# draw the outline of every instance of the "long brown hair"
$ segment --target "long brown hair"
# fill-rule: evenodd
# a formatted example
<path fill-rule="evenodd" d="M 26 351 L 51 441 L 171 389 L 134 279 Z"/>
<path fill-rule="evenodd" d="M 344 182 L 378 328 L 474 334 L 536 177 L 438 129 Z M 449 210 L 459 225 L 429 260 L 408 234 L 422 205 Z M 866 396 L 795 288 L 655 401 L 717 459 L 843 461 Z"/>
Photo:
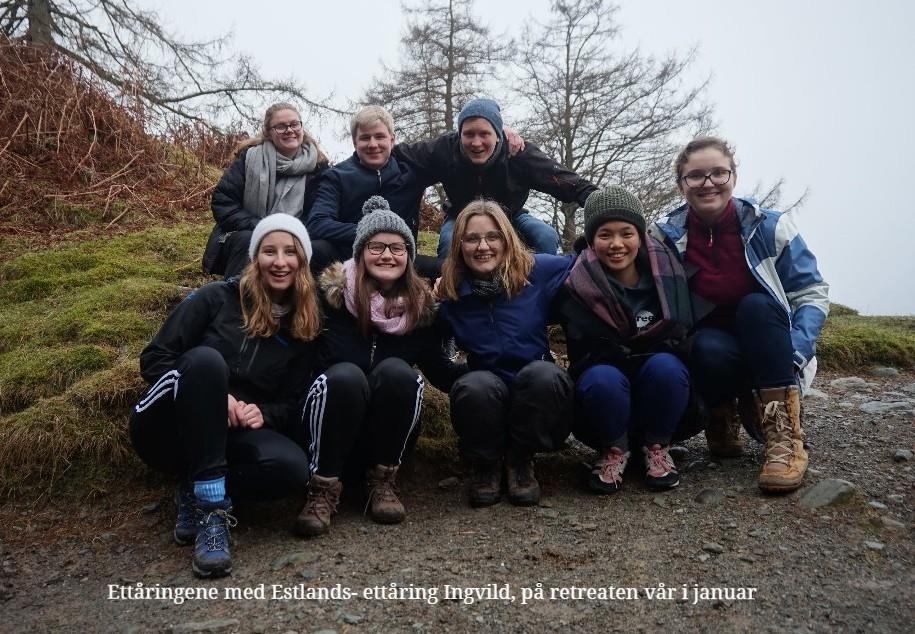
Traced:
<path fill-rule="evenodd" d="M 261 144 L 269 138 L 270 124 L 273 115 L 282 110 L 292 110 L 301 118 L 299 110 L 293 105 L 287 102 L 277 102 L 268 107 L 265 113 L 260 133 L 253 137 L 244 140 L 240 142 L 236 149 L 236 154 L 250 147 Z M 303 121 L 303 144 L 309 143 L 313 145 L 317 152 L 317 164 L 329 164 L 329 160 L 327 156 L 320 147 L 316 139 L 305 130 Z"/>
<path fill-rule="evenodd" d="M 407 319 L 407 331 L 413 330 L 420 321 L 424 313 L 434 302 L 428 286 L 416 273 L 412 260 L 408 256 L 404 273 L 385 294 L 386 298 L 404 298 L 405 312 Z M 371 317 L 371 296 L 373 292 L 381 290 L 378 283 L 367 271 L 361 253 L 354 255 L 356 261 L 355 274 L 354 300 L 360 332 L 366 337 L 370 335 L 372 326 Z"/>
<path fill-rule="evenodd" d="M 273 315 L 272 303 L 267 286 L 260 274 L 256 257 L 246 266 L 239 282 L 239 287 L 244 333 L 250 337 L 271 337 L 279 330 L 279 320 Z M 295 274 L 291 297 L 292 301 L 292 322 L 289 331 L 294 338 L 304 341 L 310 341 L 318 335 L 321 329 L 320 313 L 316 302 L 316 285 L 310 271 L 303 247 L 297 238 L 292 237 L 299 262 L 299 267 Z"/>
<path fill-rule="evenodd" d="M 507 216 L 498 203 L 490 200 L 479 199 L 471 202 L 459 213 L 455 221 L 449 251 L 442 268 L 442 275 L 438 294 L 442 299 L 458 300 L 457 288 L 468 273 L 461 246 L 461 241 L 471 218 L 478 215 L 484 215 L 490 217 L 504 236 L 504 256 L 498 271 L 503 286 L 509 299 L 517 294 L 527 282 L 534 263 L 533 257 L 524 247 L 509 221 Z"/>

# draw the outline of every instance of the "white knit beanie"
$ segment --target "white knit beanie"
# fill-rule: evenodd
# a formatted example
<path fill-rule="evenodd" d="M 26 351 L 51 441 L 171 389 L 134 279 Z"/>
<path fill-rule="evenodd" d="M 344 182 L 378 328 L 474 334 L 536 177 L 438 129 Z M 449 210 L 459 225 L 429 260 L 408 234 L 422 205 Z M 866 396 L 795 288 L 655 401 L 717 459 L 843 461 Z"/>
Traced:
<path fill-rule="evenodd" d="M 254 261 L 261 240 L 268 234 L 274 231 L 284 231 L 295 237 L 301 244 L 307 259 L 310 263 L 313 251 L 309 235 L 305 227 L 299 219 L 286 213 L 274 213 L 260 220 L 253 231 L 249 245 L 249 259 Z"/>

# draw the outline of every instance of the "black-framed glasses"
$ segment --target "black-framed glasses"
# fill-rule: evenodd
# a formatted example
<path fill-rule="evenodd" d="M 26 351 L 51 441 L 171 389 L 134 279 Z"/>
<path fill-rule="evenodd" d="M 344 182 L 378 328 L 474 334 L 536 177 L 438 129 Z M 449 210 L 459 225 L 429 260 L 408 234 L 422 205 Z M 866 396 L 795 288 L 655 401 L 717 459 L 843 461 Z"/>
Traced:
<path fill-rule="evenodd" d="M 491 231 L 484 234 L 473 233 L 467 234 L 461 239 L 461 243 L 471 246 L 476 247 L 484 240 L 490 245 L 497 243 L 501 243 L 504 239 L 504 235 L 499 231 Z"/>
<path fill-rule="evenodd" d="M 277 124 L 270 127 L 271 130 L 279 134 L 285 133 L 287 130 L 298 131 L 302 128 L 302 121 L 291 121 L 293 122 Z"/>
<path fill-rule="evenodd" d="M 705 172 L 697 171 L 686 174 L 681 179 L 689 188 L 699 188 L 704 186 L 707 180 L 714 185 L 723 185 L 729 182 L 732 175 L 732 170 L 721 168 L 716 168 L 710 172 Z"/>
<path fill-rule="evenodd" d="M 365 247 L 372 255 L 382 255 L 386 249 L 389 249 L 392 255 L 397 256 L 404 255 L 407 251 L 407 245 L 402 242 L 386 243 L 378 241 L 368 241 Z"/>

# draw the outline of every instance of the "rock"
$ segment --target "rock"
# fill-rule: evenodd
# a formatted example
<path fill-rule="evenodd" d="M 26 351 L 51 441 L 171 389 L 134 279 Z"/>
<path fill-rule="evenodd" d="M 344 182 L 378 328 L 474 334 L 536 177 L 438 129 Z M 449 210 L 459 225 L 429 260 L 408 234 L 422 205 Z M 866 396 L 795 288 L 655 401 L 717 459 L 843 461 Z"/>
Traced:
<path fill-rule="evenodd" d="M 850 408 L 854 406 L 854 404 L 850 402 L 846 401 L 842 401 L 837 404 L 839 407 L 846 408 Z"/>
<path fill-rule="evenodd" d="M 884 516 L 879 518 L 881 523 L 883 527 L 894 530 L 901 529 L 905 528 L 905 524 L 894 519 Z"/>
<path fill-rule="evenodd" d="M 747 554 L 739 555 L 739 559 L 745 562 L 749 563 L 753 563 L 757 560 L 751 555 Z"/>
<path fill-rule="evenodd" d="M 913 459 L 913 453 L 911 450 L 903 449 L 897 449 L 894 454 L 893 459 L 895 462 L 899 462 L 910 461 Z"/>
<path fill-rule="evenodd" d="M 690 451 L 685 447 L 681 445 L 674 445 L 669 448 L 669 453 L 672 458 L 675 462 L 683 460 L 690 456 Z"/>
<path fill-rule="evenodd" d="M 804 393 L 804 398 L 825 399 L 829 399 L 829 395 L 824 392 L 814 388 L 808 388 Z"/>
<path fill-rule="evenodd" d="M 338 634 L 336 630 L 330 629 L 321 629 L 313 632 L 312 634 Z"/>
<path fill-rule="evenodd" d="M 554 519 L 559 517 L 559 511 L 555 509 L 551 508 L 538 508 L 538 514 L 543 517 Z"/>
<path fill-rule="evenodd" d="M 451 476 L 453 477 L 444 478 L 438 482 L 438 487 L 441 489 L 450 489 L 455 487 L 460 484 L 460 479 L 457 477 Z"/>
<path fill-rule="evenodd" d="M 807 471 L 808 474 L 814 476 L 820 476 L 822 473 L 822 471 L 818 469 L 814 468 L 808 468 Z"/>
<path fill-rule="evenodd" d="M 145 514 L 150 514 L 156 512 L 160 506 L 160 502 L 156 501 L 146 505 L 142 506 L 142 512 Z"/>
<path fill-rule="evenodd" d="M 903 495 L 899 494 L 891 494 L 886 496 L 888 501 L 895 503 L 902 503 L 904 498 L 903 499 Z"/>
<path fill-rule="evenodd" d="M 709 461 L 706 465 L 706 469 L 713 470 L 717 469 L 720 467 L 719 463 L 713 461 Z"/>
<path fill-rule="evenodd" d="M 877 510 L 883 510 L 887 508 L 887 506 L 881 502 L 874 500 L 870 500 L 872 501 L 868 501 L 868 506 Z"/>
<path fill-rule="evenodd" d="M 869 540 L 862 542 L 867 549 L 875 551 L 880 551 L 884 550 L 885 546 L 882 542 Z"/>
<path fill-rule="evenodd" d="M 814 486 L 808 489 L 801 497 L 798 504 L 803 508 L 812 509 L 843 502 L 850 498 L 855 493 L 855 486 L 851 483 L 847 481 L 839 479 L 827 479 L 821 481 Z"/>
<path fill-rule="evenodd" d="M 668 508 L 668 504 L 666 499 L 662 496 L 653 496 L 652 502 L 656 505 L 663 508 Z"/>
<path fill-rule="evenodd" d="M 711 557 L 712 556 L 706 553 L 702 553 L 704 554 L 700 554 L 698 558 L 700 562 L 707 562 Z"/>
<path fill-rule="evenodd" d="M 882 414 L 897 411 L 907 411 L 913 409 L 913 405 L 906 401 L 892 401 L 888 402 L 882 401 L 868 401 L 860 405 L 858 409 L 870 414 Z"/>
<path fill-rule="evenodd" d="M 349 613 L 344 613 L 342 616 L 343 621 L 348 624 L 353 625 L 360 623 L 362 619 L 360 616 Z"/>
<path fill-rule="evenodd" d="M 696 496 L 695 500 L 701 504 L 716 505 L 721 503 L 726 495 L 721 490 L 712 488 L 705 488 Z"/>
<path fill-rule="evenodd" d="M 707 552 L 715 554 L 721 554 L 725 552 L 724 546 L 714 542 L 708 542 L 702 545 L 702 549 Z"/>
<path fill-rule="evenodd" d="M 915 394 L 915 383 L 911 383 L 899 389 L 903 390 L 901 391 L 911 394 Z"/>
<path fill-rule="evenodd" d="M 899 371 L 895 368 L 891 367 L 873 367 L 869 372 L 870 376 L 881 377 L 894 377 L 899 375 Z"/>
<path fill-rule="evenodd" d="M 866 389 L 870 387 L 867 381 L 859 377 L 846 377 L 835 379 L 830 382 L 830 387 L 841 390 L 858 389 Z"/>
<path fill-rule="evenodd" d="M 206 621 L 194 622 L 190 622 L 173 626 L 168 630 L 174 634 L 196 632 L 216 632 L 226 630 L 232 628 L 236 628 L 239 624 L 239 619 L 227 618 L 225 619 L 215 619 Z"/>
<path fill-rule="evenodd" d="M 300 577 L 306 580 L 310 580 L 316 578 L 316 574 L 314 570 L 307 568 L 300 570 L 299 575 Z"/>
<path fill-rule="evenodd" d="M 274 572 L 278 571 L 290 565 L 299 565 L 316 562 L 319 557 L 318 553 L 302 551 L 281 556 L 274 561 L 271 567 Z"/>

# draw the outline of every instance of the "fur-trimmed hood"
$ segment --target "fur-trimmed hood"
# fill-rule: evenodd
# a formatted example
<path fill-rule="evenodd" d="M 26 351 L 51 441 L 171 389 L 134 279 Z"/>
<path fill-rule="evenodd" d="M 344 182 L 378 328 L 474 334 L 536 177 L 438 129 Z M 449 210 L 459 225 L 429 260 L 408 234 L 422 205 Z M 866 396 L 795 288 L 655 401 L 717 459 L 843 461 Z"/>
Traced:
<path fill-rule="evenodd" d="M 346 278 L 343 263 L 334 262 L 322 271 L 318 279 L 318 286 L 328 306 L 336 310 L 345 310 L 344 290 Z M 430 325 L 434 322 L 438 308 L 438 304 L 432 300 L 431 292 L 427 296 L 427 300 L 416 327 L 425 327 Z"/>

